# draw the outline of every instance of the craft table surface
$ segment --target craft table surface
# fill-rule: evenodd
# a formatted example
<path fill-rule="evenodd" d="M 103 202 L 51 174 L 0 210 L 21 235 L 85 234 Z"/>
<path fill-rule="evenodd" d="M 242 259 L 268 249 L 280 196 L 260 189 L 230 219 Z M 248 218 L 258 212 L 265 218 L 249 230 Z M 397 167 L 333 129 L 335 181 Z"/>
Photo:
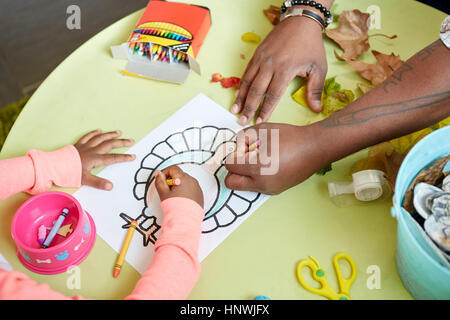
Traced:
<path fill-rule="evenodd" d="M 234 90 L 224 89 L 217 83 L 210 83 L 211 74 L 219 72 L 226 76 L 241 76 L 256 46 L 241 41 L 241 34 L 252 31 L 264 37 L 273 27 L 261 11 L 271 4 L 279 5 L 282 1 L 266 0 L 190 0 L 181 1 L 207 6 L 211 9 L 212 26 L 198 57 L 202 71 L 202 76 L 191 73 L 185 84 L 179 85 L 123 76 L 120 72 L 127 62 L 111 58 L 110 46 L 124 42 L 142 14 L 142 10 L 125 17 L 99 33 L 76 50 L 55 69 L 33 95 L 13 127 L 0 155 L 1 159 L 22 156 L 31 148 L 52 150 L 77 141 L 85 133 L 94 129 L 112 130 L 121 129 L 124 137 L 133 138 L 138 141 L 199 93 L 204 93 L 225 108 L 230 108 L 234 98 Z M 390 201 L 364 206 L 337 208 L 328 198 L 327 181 L 349 180 L 348 172 L 355 160 L 365 155 L 363 151 L 335 163 L 332 171 L 323 177 L 315 175 L 303 183 L 277 196 L 271 198 L 249 218 L 203 261 L 200 279 L 190 295 L 189 299 L 252 299 L 258 295 L 265 295 L 273 299 L 323 299 L 304 290 L 297 281 L 295 273 L 297 263 L 312 254 L 327 272 L 330 284 L 337 290 L 337 283 L 331 260 L 338 251 L 348 253 L 354 260 L 358 269 L 358 275 L 351 289 L 352 299 L 411 299 L 410 295 L 401 282 L 395 265 L 396 232 L 397 222 L 390 214 Z M 70 296 L 77 295 L 97 299 L 120 299 L 131 293 L 140 275 L 126 263 L 118 280 L 112 278 L 112 268 L 117 255 L 99 236 L 90 255 L 80 266 L 81 289 L 71 289 L 66 285 L 71 274 L 65 273 L 51 276 L 32 273 L 22 266 L 17 257 L 10 231 L 11 222 L 16 209 L 31 196 L 21 193 L 0 202 L 0 251 L 16 270 L 22 271 L 40 283 L 48 283 L 52 288 Z M 381 9 L 381 30 L 371 30 L 369 34 L 382 33 L 399 36 L 392 40 L 381 37 L 370 37 L 371 48 L 389 54 L 393 51 L 405 60 L 422 48 L 438 38 L 439 28 L 446 14 L 411 0 L 362 0 L 358 1 L 337 1 L 337 12 L 356 8 L 365 12 L 370 5 L 378 5 Z M 321 117 L 295 103 L 290 96 L 301 84 L 297 78 L 291 83 L 272 116 L 270 121 L 304 125 Z M 355 90 L 361 79 L 350 67 L 336 60 L 332 51 L 339 47 L 325 39 L 329 67 L 328 78 L 335 75 L 343 87 Z M 369 290 L 366 283 L 370 275 L 365 272 L 370 265 L 379 266 L 381 273 L 381 289 Z M 376 61 L 368 51 L 360 58 L 371 63 Z M 62 190 L 73 194 L 74 189 Z"/>

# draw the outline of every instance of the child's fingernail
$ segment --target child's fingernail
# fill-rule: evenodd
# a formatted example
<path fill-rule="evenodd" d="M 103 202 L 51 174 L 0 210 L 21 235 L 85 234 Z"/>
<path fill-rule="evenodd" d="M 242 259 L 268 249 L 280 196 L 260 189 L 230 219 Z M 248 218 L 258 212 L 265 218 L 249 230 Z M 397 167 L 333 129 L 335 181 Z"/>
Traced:
<path fill-rule="evenodd" d="M 259 116 L 256 121 L 256 124 L 262 123 L 262 120 Z"/>
<path fill-rule="evenodd" d="M 234 104 L 231 109 L 231 111 L 233 114 L 237 114 L 239 110 L 239 106 L 236 104 Z"/>
<path fill-rule="evenodd" d="M 247 122 L 247 117 L 243 115 L 243 116 L 240 117 L 239 122 L 241 125 L 245 125 Z"/>

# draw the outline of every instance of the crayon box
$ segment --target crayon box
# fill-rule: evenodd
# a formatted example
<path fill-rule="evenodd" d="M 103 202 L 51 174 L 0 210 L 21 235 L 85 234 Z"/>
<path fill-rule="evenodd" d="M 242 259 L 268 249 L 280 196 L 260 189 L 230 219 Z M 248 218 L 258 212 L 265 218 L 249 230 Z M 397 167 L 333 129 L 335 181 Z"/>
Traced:
<path fill-rule="evenodd" d="M 111 47 L 113 58 L 127 59 L 128 63 L 122 73 L 126 75 L 183 84 L 191 70 L 200 74 L 200 66 L 196 58 L 211 25 L 211 18 L 209 8 L 188 4 L 155 0 L 151 0 L 126 43 Z"/>

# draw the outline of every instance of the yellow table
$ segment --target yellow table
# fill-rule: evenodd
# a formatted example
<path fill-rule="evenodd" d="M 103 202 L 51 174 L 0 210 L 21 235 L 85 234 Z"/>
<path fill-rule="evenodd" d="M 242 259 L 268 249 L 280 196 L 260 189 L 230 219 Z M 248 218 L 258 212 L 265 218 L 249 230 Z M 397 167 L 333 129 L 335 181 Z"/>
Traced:
<path fill-rule="evenodd" d="M 109 48 L 126 40 L 142 12 L 138 11 L 112 25 L 85 43 L 56 68 L 34 94 L 15 124 L 0 155 L 1 159 L 24 155 L 29 148 L 51 150 L 76 141 L 87 131 L 98 128 L 109 130 L 121 129 L 125 136 L 139 140 L 201 91 L 226 108 L 232 105 L 234 91 L 221 88 L 219 84 L 210 83 L 211 74 L 219 72 L 226 76 L 241 76 L 256 46 L 240 41 L 241 34 L 252 30 L 264 37 L 273 27 L 261 12 L 271 4 L 279 5 L 282 1 L 266 0 L 189 0 L 188 2 L 207 6 L 211 9 L 213 24 L 199 56 L 202 69 L 202 77 L 192 72 L 184 86 L 122 76 L 119 71 L 125 66 L 125 61 L 112 59 Z M 412 298 L 402 284 L 395 267 L 396 221 L 389 214 L 390 202 L 361 207 L 337 208 L 329 201 L 326 182 L 347 179 L 346 174 L 354 161 L 362 157 L 362 152 L 335 163 L 333 171 L 324 177 L 314 176 L 304 183 L 270 199 L 247 220 L 203 261 L 200 279 L 190 295 L 190 299 L 250 299 L 261 294 L 277 299 L 315 299 L 319 298 L 303 289 L 296 280 L 295 269 L 298 261 L 313 255 L 327 272 L 330 283 L 337 289 L 331 258 L 338 252 L 345 252 L 352 256 L 358 268 L 358 275 L 351 289 L 353 299 L 407 299 Z M 111 267 L 117 255 L 99 236 L 91 254 L 81 265 L 81 290 L 70 290 L 66 284 L 69 274 L 47 276 L 35 274 L 24 268 L 18 260 L 10 233 L 10 225 L 15 211 L 29 196 L 22 193 L 0 202 L 0 250 L 16 270 L 22 271 L 40 283 L 48 283 L 52 288 L 70 296 L 80 294 L 88 298 L 119 299 L 130 293 L 140 275 L 126 264 L 118 280 L 112 278 Z M 396 52 L 405 60 L 417 51 L 437 38 L 440 24 L 445 14 L 411 0 L 361 0 L 357 2 L 338 1 L 338 12 L 355 7 L 365 12 L 369 5 L 378 5 L 381 9 L 381 29 L 370 33 L 398 34 L 398 38 L 394 40 L 377 37 L 370 39 L 371 48 L 386 53 Z M 291 100 L 290 94 L 299 87 L 300 79 L 291 84 L 270 120 L 301 125 L 321 118 Z M 336 75 L 345 88 L 354 89 L 361 80 L 352 69 L 334 58 L 333 50 L 337 47 L 327 39 L 326 46 L 329 63 L 329 77 Z M 381 290 L 368 290 L 366 283 L 369 276 L 366 271 L 370 265 L 378 265 L 381 271 Z M 365 53 L 362 57 L 365 61 L 375 62 L 370 53 Z M 247 57 L 244 61 L 240 57 L 241 52 Z"/>

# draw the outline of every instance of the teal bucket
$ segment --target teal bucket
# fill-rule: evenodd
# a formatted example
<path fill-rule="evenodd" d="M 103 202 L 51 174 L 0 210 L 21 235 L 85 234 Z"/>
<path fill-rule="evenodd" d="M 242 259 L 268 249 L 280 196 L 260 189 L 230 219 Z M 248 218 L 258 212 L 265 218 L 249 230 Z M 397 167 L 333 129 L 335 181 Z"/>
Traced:
<path fill-rule="evenodd" d="M 438 159 L 450 154 L 450 125 L 431 133 L 416 144 L 406 156 L 400 168 L 396 181 L 395 191 L 391 210 L 392 216 L 398 218 L 396 259 L 398 272 L 405 286 L 415 299 L 450 299 L 450 267 L 443 261 L 444 257 L 435 251 L 435 246 L 423 229 L 402 206 L 404 195 L 414 178 L 422 169 Z"/>

